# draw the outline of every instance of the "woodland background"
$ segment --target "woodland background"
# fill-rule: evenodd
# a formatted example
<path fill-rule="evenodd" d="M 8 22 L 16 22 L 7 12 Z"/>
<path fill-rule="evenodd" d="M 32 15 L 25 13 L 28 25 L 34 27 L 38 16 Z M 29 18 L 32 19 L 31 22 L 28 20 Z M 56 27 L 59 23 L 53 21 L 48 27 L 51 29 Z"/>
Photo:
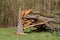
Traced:
<path fill-rule="evenodd" d="M 18 22 L 17 23 L 18 19 L 19 9 L 20 5 L 22 8 L 22 10 L 30 9 L 34 9 L 33 10 L 34 13 L 38 13 L 43 16 L 55 19 L 58 21 L 58 19 L 60 23 L 60 0 L 0 0 L 0 27 L 16 27 L 16 26 Z M 49 23 L 51 27 L 60 27 L 60 24 L 54 22 L 50 22 L 52 23 Z"/>

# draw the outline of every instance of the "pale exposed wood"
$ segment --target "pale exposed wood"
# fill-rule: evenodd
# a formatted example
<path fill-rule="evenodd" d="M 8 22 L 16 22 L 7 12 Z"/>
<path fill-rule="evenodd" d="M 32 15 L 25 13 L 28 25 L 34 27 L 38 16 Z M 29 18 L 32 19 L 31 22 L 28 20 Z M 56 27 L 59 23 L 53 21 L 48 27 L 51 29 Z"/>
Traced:
<path fill-rule="evenodd" d="M 26 11 L 24 16 L 27 16 L 31 11 L 32 13 L 32 9 L 29 9 L 31 10 Z"/>
<path fill-rule="evenodd" d="M 23 11 L 21 13 L 23 17 L 24 17 L 24 16 L 27 11 L 27 10 Z"/>
<path fill-rule="evenodd" d="M 38 23 L 31 25 L 28 26 L 23 28 L 24 29 L 35 26 L 40 25 L 47 23 L 48 23 L 48 21 L 44 21 L 46 22 Z"/>
<path fill-rule="evenodd" d="M 22 19 L 23 29 L 24 29 L 34 26 L 40 25 L 44 24 L 48 22 L 47 20 L 40 19 L 40 17 L 39 16 L 32 19 L 27 20 L 29 19 L 25 18 L 23 17 L 25 17 L 32 12 L 32 9 L 28 10 L 26 10 L 21 12 L 22 14 Z M 35 18 L 36 20 L 37 21 L 34 20 Z M 34 17 L 34 16 L 33 15 L 33 17 Z M 32 17 L 31 16 L 31 18 L 32 18 Z"/>

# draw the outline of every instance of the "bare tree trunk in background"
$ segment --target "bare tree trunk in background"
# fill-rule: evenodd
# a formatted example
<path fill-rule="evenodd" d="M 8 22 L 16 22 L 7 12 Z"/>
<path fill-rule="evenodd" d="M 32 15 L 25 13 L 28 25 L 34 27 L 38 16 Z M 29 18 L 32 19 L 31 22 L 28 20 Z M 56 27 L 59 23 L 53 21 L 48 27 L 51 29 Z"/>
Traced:
<path fill-rule="evenodd" d="M 21 6 L 19 9 L 19 15 L 18 22 L 16 34 L 23 34 L 24 32 L 23 33 L 22 21 L 21 9 Z"/>
<path fill-rule="evenodd" d="M 53 0 L 47 0 L 47 5 L 48 3 L 47 7 L 48 9 L 47 10 L 47 14 L 50 13 L 51 13 L 51 1 Z"/>

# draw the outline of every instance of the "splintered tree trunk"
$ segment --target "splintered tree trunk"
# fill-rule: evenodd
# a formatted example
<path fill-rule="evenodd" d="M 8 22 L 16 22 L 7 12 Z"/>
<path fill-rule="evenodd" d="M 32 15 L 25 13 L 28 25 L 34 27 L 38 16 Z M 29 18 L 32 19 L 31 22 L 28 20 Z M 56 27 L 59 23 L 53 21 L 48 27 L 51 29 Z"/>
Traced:
<path fill-rule="evenodd" d="M 19 15 L 18 24 L 16 34 L 19 34 L 24 33 L 23 30 L 22 23 L 22 19 L 21 10 L 21 6 L 19 9 Z"/>

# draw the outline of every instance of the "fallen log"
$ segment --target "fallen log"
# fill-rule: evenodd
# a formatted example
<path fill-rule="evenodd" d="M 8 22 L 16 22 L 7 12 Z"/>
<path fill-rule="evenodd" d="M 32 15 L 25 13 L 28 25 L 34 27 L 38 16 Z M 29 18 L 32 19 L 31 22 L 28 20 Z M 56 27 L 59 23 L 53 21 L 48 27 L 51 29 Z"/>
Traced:
<path fill-rule="evenodd" d="M 26 16 L 33 11 L 32 10 L 31 8 L 30 10 L 26 11 L 28 10 L 22 11 L 22 17 L 23 29 L 25 29 L 29 27 L 40 25 L 47 23 L 49 21 L 39 19 L 39 17 L 32 18 L 35 16 L 31 17 L 33 16 Z M 29 17 L 30 17 L 30 18 L 29 19 Z"/>
<path fill-rule="evenodd" d="M 60 23 L 60 20 L 58 20 L 51 18 L 40 16 L 39 19 L 44 20 L 48 20 L 46 21 L 53 22 Z M 32 19 L 36 19 L 37 17 L 37 15 L 27 15 L 27 16 L 23 18 L 27 19 L 30 18 Z"/>
<path fill-rule="evenodd" d="M 60 23 L 60 22 L 52 18 L 45 17 L 36 15 L 29 15 L 27 14 L 31 14 L 32 10 L 31 8 L 30 10 L 26 10 L 22 12 L 22 18 L 23 22 L 22 20 L 23 25 L 23 29 L 25 29 L 29 27 L 40 25 L 45 24 L 49 26 L 50 27 L 48 23 L 49 22 L 53 22 Z M 36 23 L 35 21 L 36 18 Z M 33 23 L 32 21 L 33 19 Z M 25 21 L 25 19 L 26 19 L 26 20 Z M 28 21 L 28 19 L 29 19 L 29 20 Z"/>

